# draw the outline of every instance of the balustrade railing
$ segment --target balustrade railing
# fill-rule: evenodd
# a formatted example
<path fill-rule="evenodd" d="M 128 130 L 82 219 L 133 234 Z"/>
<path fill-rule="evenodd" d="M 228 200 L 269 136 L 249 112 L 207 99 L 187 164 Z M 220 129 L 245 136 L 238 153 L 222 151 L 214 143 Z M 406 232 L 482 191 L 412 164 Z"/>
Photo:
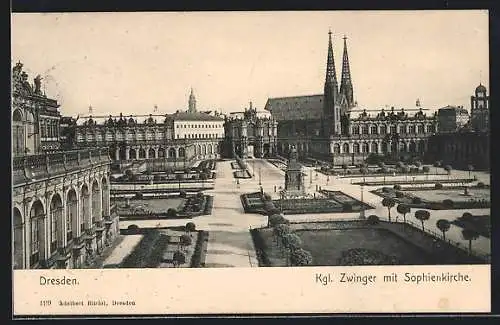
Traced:
<path fill-rule="evenodd" d="M 110 162 L 109 156 L 107 148 L 99 148 L 95 149 L 89 149 L 69 151 L 55 152 L 42 154 L 19 156 L 13 157 L 12 165 L 13 169 L 13 184 L 16 185 L 25 183 L 30 181 L 42 179 L 64 173 L 66 171 L 72 170 L 89 166 L 93 163 L 100 162 L 106 163 Z M 92 161 L 89 159 L 92 154 Z"/>

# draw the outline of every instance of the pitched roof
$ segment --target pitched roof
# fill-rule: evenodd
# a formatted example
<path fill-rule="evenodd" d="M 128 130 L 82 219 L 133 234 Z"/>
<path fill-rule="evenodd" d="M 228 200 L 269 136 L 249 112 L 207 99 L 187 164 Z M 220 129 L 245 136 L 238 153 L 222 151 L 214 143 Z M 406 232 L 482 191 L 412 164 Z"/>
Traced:
<path fill-rule="evenodd" d="M 267 101 L 264 109 L 270 111 L 276 120 L 290 120 L 313 119 L 319 119 L 322 117 L 323 107 L 323 93 L 318 95 L 295 96 L 287 97 L 269 98 Z"/>
<path fill-rule="evenodd" d="M 223 118 L 215 116 L 200 112 L 180 112 L 180 111 L 173 114 L 170 114 L 170 116 L 175 122 L 175 120 L 186 121 L 223 121 Z"/>

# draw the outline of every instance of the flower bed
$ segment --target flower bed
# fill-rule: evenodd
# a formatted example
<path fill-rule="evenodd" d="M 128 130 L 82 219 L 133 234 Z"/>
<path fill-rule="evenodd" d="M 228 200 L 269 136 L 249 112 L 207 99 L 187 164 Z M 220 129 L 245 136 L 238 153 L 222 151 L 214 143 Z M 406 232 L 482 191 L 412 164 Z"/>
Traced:
<path fill-rule="evenodd" d="M 205 266 L 206 250 L 207 250 L 209 233 L 206 231 L 200 230 L 202 231 L 198 231 L 198 234 L 196 244 L 191 260 L 190 267 L 193 268 L 198 268 L 203 267 Z"/>
<path fill-rule="evenodd" d="M 158 230 L 150 229 L 144 229 L 140 232 L 144 234 L 144 236 L 134 250 L 125 258 L 121 264 L 121 268 L 144 268 L 153 263 L 154 263 L 154 257 L 152 260 L 151 258 L 159 241 L 162 236 Z M 164 242 L 163 238 L 160 243 Z"/>
<path fill-rule="evenodd" d="M 230 165 L 231 163 L 231 168 L 237 170 L 241 169 L 240 168 L 237 162 L 231 162 Z"/>
<path fill-rule="evenodd" d="M 233 174 L 234 178 L 238 178 L 247 179 L 252 178 L 251 175 L 248 170 L 244 169 L 246 170 L 238 170 L 233 172 Z"/>
<path fill-rule="evenodd" d="M 249 193 L 240 195 L 240 197 L 245 213 L 253 213 L 266 214 L 266 212 L 264 208 L 264 203 L 261 197 L 261 193 L 260 192 L 256 192 L 254 193 Z"/>
<path fill-rule="evenodd" d="M 374 190 L 370 192 L 384 198 L 392 198 L 398 203 L 403 203 L 407 205 L 411 208 L 423 209 L 438 210 L 472 209 L 491 208 L 491 202 L 485 200 L 481 201 L 477 200 L 461 201 L 455 201 L 448 199 L 441 201 L 433 201 L 425 200 L 417 196 L 412 193 L 408 193 L 404 191 L 395 190 L 387 187 Z M 444 189 L 440 189 L 442 192 Z"/>

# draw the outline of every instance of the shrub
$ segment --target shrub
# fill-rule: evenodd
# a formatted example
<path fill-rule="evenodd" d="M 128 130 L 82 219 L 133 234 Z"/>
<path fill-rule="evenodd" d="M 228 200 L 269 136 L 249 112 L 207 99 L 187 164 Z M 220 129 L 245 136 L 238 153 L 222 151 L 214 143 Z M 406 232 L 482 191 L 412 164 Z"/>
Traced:
<path fill-rule="evenodd" d="M 196 227 L 194 223 L 192 222 L 188 222 L 185 226 L 185 230 L 189 232 L 194 232 L 196 229 Z"/>
<path fill-rule="evenodd" d="M 271 201 L 271 199 L 272 199 L 270 195 L 266 193 L 264 193 L 263 198 L 264 201 Z"/>
<path fill-rule="evenodd" d="M 192 244 L 192 240 L 191 236 L 190 236 L 187 234 L 183 234 L 182 236 L 181 234 L 180 240 L 180 244 L 186 246 L 188 246 Z"/>
<path fill-rule="evenodd" d="M 484 188 L 485 186 L 486 185 L 482 182 L 478 182 L 476 186 L 478 188 Z"/>
<path fill-rule="evenodd" d="M 405 196 L 403 192 L 399 191 L 396 191 L 395 193 L 397 198 L 404 198 L 404 196 Z"/>
<path fill-rule="evenodd" d="M 198 193 L 197 191 L 196 197 L 199 199 L 203 198 L 204 195 L 203 192 L 199 191 Z"/>
<path fill-rule="evenodd" d="M 382 192 L 386 193 L 390 193 L 391 192 L 391 188 L 387 187 L 383 187 L 382 190 Z"/>
<path fill-rule="evenodd" d="M 187 195 L 186 191 L 182 190 L 181 190 L 179 194 L 180 197 L 182 198 L 186 198 L 187 196 Z"/>
<path fill-rule="evenodd" d="M 137 199 L 143 199 L 143 193 L 141 192 L 136 192 L 134 198 Z"/>
<path fill-rule="evenodd" d="M 436 183 L 434 187 L 436 188 L 434 189 L 443 189 L 443 184 L 439 183 Z"/>
<path fill-rule="evenodd" d="M 175 264 L 178 265 L 184 264 L 186 261 L 186 257 L 182 252 L 178 251 L 175 251 L 173 255 L 173 259 Z"/>
<path fill-rule="evenodd" d="M 412 203 L 415 204 L 421 204 L 422 202 L 421 198 L 419 197 L 415 197 L 412 199 Z"/>
<path fill-rule="evenodd" d="M 379 221 L 380 221 L 378 216 L 374 215 L 370 215 L 367 219 L 367 223 L 371 225 L 375 225 L 379 223 Z"/>
<path fill-rule="evenodd" d="M 167 211 L 167 216 L 170 217 L 176 217 L 177 215 L 177 210 L 173 208 L 169 208 Z"/>
<path fill-rule="evenodd" d="M 128 226 L 127 230 L 128 234 L 138 234 L 140 230 L 140 229 L 137 225 L 133 224 L 133 225 Z"/>
<path fill-rule="evenodd" d="M 465 212 L 464 214 L 463 212 L 462 219 L 468 220 L 471 220 L 473 217 L 474 216 L 470 213 L 468 212 Z"/>
<path fill-rule="evenodd" d="M 393 190 L 401 190 L 401 185 L 397 184 L 396 185 L 395 184 L 393 188 L 395 189 Z"/>
<path fill-rule="evenodd" d="M 453 207 L 454 202 L 450 199 L 446 199 L 444 200 L 443 201 L 443 205 L 449 208 Z"/>

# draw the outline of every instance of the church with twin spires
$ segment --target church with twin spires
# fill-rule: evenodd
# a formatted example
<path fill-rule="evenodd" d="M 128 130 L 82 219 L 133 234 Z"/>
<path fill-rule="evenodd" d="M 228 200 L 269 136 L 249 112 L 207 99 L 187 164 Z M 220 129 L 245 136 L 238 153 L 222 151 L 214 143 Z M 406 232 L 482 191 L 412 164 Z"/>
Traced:
<path fill-rule="evenodd" d="M 347 44 L 347 37 L 343 36 L 343 49 L 341 79 L 339 86 L 336 72 L 334 50 L 331 30 L 328 35 L 327 62 L 323 93 L 314 95 L 268 98 L 265 108 L 278 123 L 277 138 L 277 153 L 287 157 L 292 147 L 296 148 L 299 157 L 309 157 L 329 161 L 335 165 L 361 163 L 371 154 L 384 155 L 391 154 L 398 158 L 405 156 L 421 157 L 426 152 L 428 138 L 437 131 L 437 117 L 433 114 L 427 115 L 428 110 L 422 107 L 418 99 L 414 108 L 403 108 L 367 109 L 359 107 L 355 100 Z"/>

